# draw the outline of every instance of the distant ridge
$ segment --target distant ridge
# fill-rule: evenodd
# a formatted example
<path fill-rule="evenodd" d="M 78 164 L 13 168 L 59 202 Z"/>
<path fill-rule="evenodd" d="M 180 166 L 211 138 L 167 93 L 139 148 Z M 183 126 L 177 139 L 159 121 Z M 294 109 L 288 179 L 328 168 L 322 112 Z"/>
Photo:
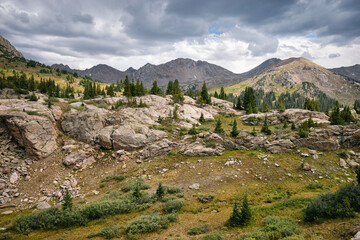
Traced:
<path fill-rule="evenodd" d="M 22 53 L 17 50 L 9 41 L 0 35 L 0 46 L 2 46 L 2 48 L 0 48 L 0 52 L 3 52 L 4 50 L 11 53 L 12 54 L 16 57 L 20 57 L 22 58 L 24 57 Z"/>
<path fill-rule="evenodd" d="M 348 77 L 357 81 L 358 82 L 360 82 L 360 64 L 356 64 L 356 65 L 346 67 L 342 67 L 338 68 L 328 69 L 338 74 L 340 74 L 344 76 Z"/>

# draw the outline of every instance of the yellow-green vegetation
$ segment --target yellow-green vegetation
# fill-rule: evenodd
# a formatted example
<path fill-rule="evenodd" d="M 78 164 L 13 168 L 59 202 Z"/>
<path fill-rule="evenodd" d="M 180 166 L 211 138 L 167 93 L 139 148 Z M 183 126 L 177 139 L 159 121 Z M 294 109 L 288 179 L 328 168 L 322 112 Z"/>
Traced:
<path fill-rule="evenodd" d="M 211 239 L 211 235 L 221 236 L 227 239 L 242 239 L 269 234 L 267 226 L 272 226 L 272 232 L 282 236 L 288 233 L 300 239 L 345 239 L 351 231 L 350 226 L 360 219 L 357 214 L 353 218 L 326 220 L 312 224 L 304 223 L 304 210 L 311 200 L 321 193 L 329 191 L 334 192 L 351 179 L 355 180 L 355 173 L 350 169 L 340 169 L 337 164 L 339 158 L 336 152 L 324 152 L 319 159 L 305 159 L 315 169 L 315 173 L 304 171 L 301 167 L 304 160 L 296 151 L 282 154 L 268 154 L 262 151 L 227 151 L 223 156 L 207 157 L 189 157 L 179 154 L 163 156 L 143 165 L 134 165 L 121 174 L 130 180 L 115 181 L 120 175 L 108 175 L 98 180 L 106 185 L 98 190 L 103 199 L 93 195 L 86 195 L 86 204 L 75 199 L 73 208 L 87 216 L 100 216 L 78 224 L 74 223 L 60 227 L 48 226 L 50 219 L 42 225 L 44 230 L 33 230 L 25 235 L 14 229 L 10 231 L 13 239 L 54 239 L 62 237 L 66 239 L 85 239 L 89 234 L 97 240 L 113 233 L 120 239 L 127 239 L 132 236 L 141 239 Z M 253 216 L 248 226 L 240 228 L 229 228 L 224 226 L 231 214 L 234 201 L 243 197 L 247 191 L 251 211 Z M 164 183 L 165 195 L 162 200 L 157 201 L 155 196 L 145 190 L 140 190 L 142 197 L 134 201 L 133 193 L 135 188 L 145 189 L 150 187 L 150 192 L 155 192 L 160 182 Z M 101 217 L 99 209 L 104 209 L 103 203 L 108 207 L 119 202 L 127 202 L 127 211 L 112 211 Z M 0 227 L 12 226 L 13 220 L 19 213 L 1 217 Z M 49 212 L 62 213 L 61 209 L 56 210 L 45 210 L 34 213 L 30 209 L 20 214 L 38 216 Z M 153 178 L 145 181 L 133 181 L 134 177 L 145 170 Z M 224 165 L 229 157 L 239 160 L 242 165 Z M 200 190 L 191 190 L 187 187 L 195 182 L 200 184 Z M 159 174 L 158 169 L 168 168 L 167 173 Z M 260 156 L 267 154 L 268 162 L 264 162 Z M 146 224 L 145 230 L 138 227 Z M 81 175 L 86 177 L 86 170 Z M 88 213 L 95 211 L 97 215 Z M 33 220 L 26 224 L 33 224 Z M 184 193 L 179 194 L 182 188 Z"/>

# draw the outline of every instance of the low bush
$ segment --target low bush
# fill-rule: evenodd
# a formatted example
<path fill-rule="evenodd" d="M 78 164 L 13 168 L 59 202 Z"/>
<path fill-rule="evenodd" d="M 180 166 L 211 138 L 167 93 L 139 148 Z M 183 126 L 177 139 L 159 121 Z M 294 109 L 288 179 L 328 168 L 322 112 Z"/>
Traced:
<path fill-rule="evenodd" d="M 214 201 L 212 200 L 216 197 L 213 195 L 202 195 L 198 197 L 197 200 L 202 203 L 208 203 L 212 201 Z"/>
<path fill-rule="evenodd" d="M 209 232 L 210 228 L 209 224 L 206 224 L 202 226 L 197 226 L 190 228 L 190 230 L 188 232 L 189 235 L 198 235 L 203 234 Z"/>
<path fill-rule="evenodd" d="M 203 237 L 202 236 L 202 240 L 222 240 L 226 239 L 221 235 L 221 233 L 216 231 L 216 232 L 211 233 L 206 235 Z"/>
<path fill-rule="evenodd" d="M 89 221 L 113 215 L 129 213 L 136 210 L 143 210 L 150 207 L 152 199 L 149 197 L 140 198 L 135 200 L 131 196 L 127 198 L 111 201 L 110 200 L 93 203 L 79 208 L 74 208 L 71 210 L 62 210 L 58 208 L 52 208 L 26 215 L 21 215 L 14 220 L 13 225 L 15 230 L 19 232 L 30 232 L 31 230 L 42 229 L 46 230 L 50 229 L 63 228 L 74 226 L 84 225 Z"/>
<path fill-rule="evenodd" d="M 135 190 L 135 188 L 139 187 L 139 190 L 145 190 L 150 188 L 151 187 L 142 180 L 138 180 L 140 181 L 130 181 L 125 184 L 122 188 L 123 193 L 124 192 L 127 192 Z"/>
<path fill-rule="evenodd" d="M 306 184 L 306 188 L 310 190 L 323 189 L 323 185 L 320 183 L 319 183 L 313 182 L 315 183 L 311 183 L 307 185 Z"/>
<path fill-rule="evenodd" d="M 165 192 L 169 194 L 172 194 L 181 193 L 181 189 L 179 187 L 175 186 L 164 186 Z"/>
<path fill-rule="evenodd" d="M 121 233 L 120 228 L 116 225 L 111 225 L 113 226 L 108 226 L 104 228 L 97 233 L 91 233 L 86 237 L 89 238 L 93 238 L 98 236 L 102 237 L 106 239 L 111 239 L 116 237 L 120 237 Z"/>
<path fill-rule="evenodd" d="M 322 219 L 347 218 L 355 216 L 355 212 L 360 212 L 360 185 L 356 185 L 352 183 L 339 188 L 335 193 L 331 193 L 321 194 L 310 202 L 304 211 L 304 220 L 307 222 L 313 222 Z"/>
<path fill-rule="evenodd" d="M 265 239 L 263 240 L 269 239 L 274 240 L 283 239 L 287 237 L 292 236 L 299 234 L 301 230 L 297 225 L 296 223 L 290 220 L 282 219 L 278 217 L 274 216 L 270 216 L 265 219 L 264 227 L 261 228 L 253 231 L 242 236 L 241 237 L 240 239 Z"/>
<path fill-rule="evenodd" d="M 117 175 L 113 176 L 107 176 L 102 179 L 101 182 L 107 182 L 112 180 L 121 181 L 125 179 L 125 176 L 123 175 Z"/>
<path fill-rule="evenodd" d="M 170 200 L 163 204 L 163 210 L 167 213 L 179 212 L 184 205 L 184 202 L 180 200 Z"/>
<path fill-rule="evenodd" d="M 162 216 L 158 213 L 150 213 L 152 214 L 145 215 L 138 218 L 128 223 L 125 227 L 125 231 L 129 236 L 133 236 L 137 234 L 156 232 L 162 229 L 166 229 L 168 227 L 169 221 L 167 218 Z"/>
<path fill-rule="evenodd" d="M 0 233 L 0 240 L 11 240 L 12 238 L 10 233 Z"/>

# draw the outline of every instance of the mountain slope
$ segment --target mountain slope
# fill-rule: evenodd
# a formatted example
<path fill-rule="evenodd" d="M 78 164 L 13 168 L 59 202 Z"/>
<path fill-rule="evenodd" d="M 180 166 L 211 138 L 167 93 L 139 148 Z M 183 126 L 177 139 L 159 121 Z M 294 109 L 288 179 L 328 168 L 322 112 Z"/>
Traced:
<path fill-rule="evenodd" d="M 355 100 L 360 98 L 360 84 L 345 77 L 336 74 L 304 58 L 288 58 L 290 59 L 283 60 L 275 64 L 260 74 L 235 85 L 225 88 L 226 92 L 229 93 L 240 94 L 248 85 L 256 89 L 262 89 L 266 92 L 273 91 L 278 94 L 286 91 L 291 92 L 299 91 L 303 95 L 309 97 L 314 97 L 314 91 L 322 91 L 328 96 L 339 100 L 341 103 L 352 104 Z M 312 87 L 313 85 L 311 92 L 303 88 L 303 84 L 308 82 Z"/>
<path fill-rule="evenodd" d="M 256 67 L 248 71 L 249 72 L 241 73 L 240 76 L 244 79 L 251 78 L 267 69 L 268 68 L 282 61 L 281 59 L 276 58 L 272 58 L 265 61 Z"/>
<path fill-rule="evenodd" d="M 103 64 L 98 65 L 86 70 L 78 70 L 70 69 L 67 65 L 57 64 L 52 65 L 52 67 L 66 70 L 72 72 L 76 72 L 81 76 L 89 76 L 96 80 L 108 83 L 112 83 L 125 78 L 126 74 L 131 79 L 138 79 L 143 81 L 145 87 L 151 87 L 154 80 L 157 80 L 160 87 L 166 87 L 168 82 L 172 80 L 178 79 L 182 87 L 185 88 L 193 86 L 200 86 L 205 81 L 210 87 L 214 87 L 233 84 L 239 81 L 240 79 L 239 75 L 219 66 L 203 61 L 196 61 L 188 59 L 179 58 L 160 65 L 147 64 L 137 70 L 130 68 L 124 72 L 113 68 Z"/>
<path fill-rule="evenodd" d="M 338 68 L 328 69 L 334 72 L 350 78 L 355 80 L 359 82 L 360 82 L 360 64 L 357 64 L 352 66 L 346 67 L 342 67 Z"/>
<path fill-rule="evenodd" d="M 22 57 L 24 57 L 22 53 L 17 50 L 9 41 L 0 35 L 0 51 L 2 54 L 0 55 L 6 54 L 7 52 L 16 57 L 24 58 Z"/>

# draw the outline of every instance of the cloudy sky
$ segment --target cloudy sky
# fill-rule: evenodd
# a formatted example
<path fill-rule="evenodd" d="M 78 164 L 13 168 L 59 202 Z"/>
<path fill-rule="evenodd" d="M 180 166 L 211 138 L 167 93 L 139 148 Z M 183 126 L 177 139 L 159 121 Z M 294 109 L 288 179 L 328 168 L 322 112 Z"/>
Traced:
<path fill-rule="evenodd" d="M 129 67 L 139 68 L 148 62 L 158 64 L 177 58 L 188 58 L 207 61 L 224 67 L 236 73 L 247 71 L 269 58 L 275 57 L 283 59 L 303 56 L 327 68 L 352 65 L 360 63 L 360 0 L 354 0 L 182 0 L 79 0 L 75 1 L 67 0 L 48 1 L 34 0 L 0 0 L 0 34 L 6 38 L 27 57 L 47 64 L 64 63 L 73 68 L 86 69 L 102 62 L 124 71 Z"/>

